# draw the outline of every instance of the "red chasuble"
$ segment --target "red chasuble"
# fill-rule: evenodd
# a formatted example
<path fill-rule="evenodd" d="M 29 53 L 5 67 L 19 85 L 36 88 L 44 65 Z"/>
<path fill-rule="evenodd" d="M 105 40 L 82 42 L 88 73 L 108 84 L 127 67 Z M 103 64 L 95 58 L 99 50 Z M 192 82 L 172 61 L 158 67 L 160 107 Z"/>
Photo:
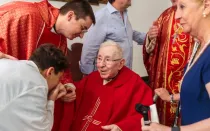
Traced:
<path fill-rule="evenodd" d="M 179 93 L 179 82 L 183 76 L 184 68 L 188 60 L 192 50 L 194 43 L 193 39 L 189 35 L 182 32 L 182 28 L 179 28 L 178 23 L 175 19 L 175 13 L 176 7 L 172 7 L 164 11 L 157 20 L 157 25 L 159 29 L 159 33 L 156 40 L 156 44 L 155 48 L 151 54 L 148 54 L 145 49 L 146 41 L 145 41 L 143 49 L 143 53 L 144 63 L 148 73 L 150 81 L 150 85 L 153 90 L 157 88 L 165 88 L 171 93 Z M 158 98 L 157 106 L 160 119 L 160 122 L 165 125 L 171 126 L 173 122 L 177 104 L 172 104 L 169 102 L 164 102 Z"/>
<path fill-rule="evenodd" d="M 142 116 L 135 111 L 135 104 L 140 103 L 146 105 L 152 105 L 152 92 L 151 90 L 138 75 L 126 67 L 123 67 L 117 76 L 110 82 L 103 86 L 103 80 L 100 76 L 98 71 L 92 73 L 79 82 L 75 84 L 77 88 L 76 93 L 77 91 L 77 96 L 74 116 L 73 122 L 72 124 L 69 122 L 67 126 L 67 121 L 71 120 L 71 110 L 64 112 L 61 117 L 60 120 L 61 121 L 60 126 L 61 124 L 60 130 L 54 128 L 54 131 L 98 131 L 102 131 L 101 126 L 112 124 L 116 124 L 124 131 L 141 131 L 141 125 L 140 121 Z M 74 106 L 64 105 L 67 103 L 63 103 L 63 111 L 66 108 L 72 109 Z M 58 123 L 55 119 L 55 123 Z M 70 124 L 72 128 L 69 128 Z"/>
<path fill-rule="evenodd" d="M 27 2 L 19 1 L 11 2 L 7 4 L 0 6 L 0 32 L 1 30 L 0 37 L 0 51 L 13 56 L 21 60 L 27 60 L 38 46 L 44 43 L 51 43 L 55 45 L 59 48 L 66 54 L 67 50 L 67 43 L 66 38 L 62 35 L 54 33 L 50 31 L 54 25 L 59 14 L 59 10 L 50 5 L 47 0 L 40 2 Z M 72 81 L 69 73 L 66 73 L 64 79 L 63 77 L 63 82 L 67 83 Z"/>

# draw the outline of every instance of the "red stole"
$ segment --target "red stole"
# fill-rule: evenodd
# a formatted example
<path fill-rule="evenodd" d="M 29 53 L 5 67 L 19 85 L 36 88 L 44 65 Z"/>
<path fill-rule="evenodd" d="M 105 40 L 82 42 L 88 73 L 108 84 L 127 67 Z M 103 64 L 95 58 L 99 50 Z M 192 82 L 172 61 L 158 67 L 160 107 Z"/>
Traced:
<path fill-rule="evenodd" d="M 178 30 L 178 22 L 175 22 L 175 14 L 176 8 L 174 7 L 170 7 L 172 8 L 169 8 L 161 14 L 157 21 L 158 26 L 160 30 L 156 41 L 156 45 L 154 50 L 151 54 L 147 54 L 145 49 L 145 45 L 143 48 L 143 53 L 144 63 L 148 73 L 150 81 L 150 85 L 153 90 L 157 88 L 165 88 L 171 93 L 178 93 L 179 91 L 179 82 L 183 76 L 184 68 L 188 60 L 191 53 L 194 42 L 192 38 L 187 34 L 183 33 L 181 29 L 179 28 Z M 165 125 L 171 126 L 172 123 L 174 119 L 174 115 L 176 108 L 177 104 L 166 103 L 159 99 L 158 103 L 157 101 L 157 106 L 160 119 L 161 123 Z M 176 39 L 174 39 L 176 33 L 177 35 Z M 146 44 L 145 42 L 144 45 Z"/>

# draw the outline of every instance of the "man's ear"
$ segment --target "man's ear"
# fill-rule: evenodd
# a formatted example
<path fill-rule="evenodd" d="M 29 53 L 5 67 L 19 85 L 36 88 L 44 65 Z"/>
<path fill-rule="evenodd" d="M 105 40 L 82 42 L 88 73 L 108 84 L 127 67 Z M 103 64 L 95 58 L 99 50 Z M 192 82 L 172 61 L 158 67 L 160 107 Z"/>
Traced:
<path fill-rule="evenodd" d="M 120 71 L 125 64 L 125 59 L 122 59 L 120 62 L 119 69 Z"/>
<path fill-rule="evenodd" d="M 74 16 L 75 18 L 75 14 L 74 11 L 68 11 L 67 14 L 67 18 L 69 22 Z"/>
<path fill-rule="evenodd" d="M 53 75 L 55 70 L 54 71 L 54 67 L 49 67 L 49 68 L 44 70 L 43 73 L 44 77 L 47 78 L 51 77 L 52 73 Z"/>

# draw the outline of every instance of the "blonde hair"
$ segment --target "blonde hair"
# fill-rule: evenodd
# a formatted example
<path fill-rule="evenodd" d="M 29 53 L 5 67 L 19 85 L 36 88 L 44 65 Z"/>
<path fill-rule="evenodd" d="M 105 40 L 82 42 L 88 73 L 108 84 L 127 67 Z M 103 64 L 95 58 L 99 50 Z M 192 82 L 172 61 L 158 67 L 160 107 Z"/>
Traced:
<path fill-rule="evenodd" d="M 110 40 L 108 41 L 107 41 L 101 44 L 99 50 L 104 47 L 111 46 L 117 47 L 116 48 L 116 52 L 115 50 L 114 55 L 119 57 L 122 58 L 123 58 L 123 51 L 119 44 L 118 44 L 115 42 Z"/>

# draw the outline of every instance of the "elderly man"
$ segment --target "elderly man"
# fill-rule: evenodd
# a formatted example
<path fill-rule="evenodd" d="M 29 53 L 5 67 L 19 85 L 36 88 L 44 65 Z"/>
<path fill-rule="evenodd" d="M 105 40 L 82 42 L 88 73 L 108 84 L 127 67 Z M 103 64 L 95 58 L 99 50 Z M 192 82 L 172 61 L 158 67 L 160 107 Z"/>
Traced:
<path fill-rule="evenodd" d="M 34 51 L 29 61 L 25 60 L 17 61 L 19 60 L 0 59 L 0 77 L 1 75 L 0 84 L 0 130 L 3 131 L 50 131 L 52 127 L 53 121 L 54 101 L 62 96 L 66 94 L 66 90 L 59 81 L 65 69 L 68 68 L 68 62 L 62 51 L 56 48 L 56 46 L 47 44 L 49 45 L 42 45 Z M 1 58 L 2 54 L 0 52 L 0 58 Z M 5 58 L 10 58 L 9 56 Z"/>
<path fill-rule="evenodd" d="M 97 58 L 97 65 L 98 71 L 96 71 L 84 78 L 79 82 L 75 83 L 77 95 L 76 104 L 73 122 L 71 128 L 63 128 L 62 126 L 63 131 L 84 131 L 99 131 L 103 130 L 114 131 L 121 131 L 119 130 L 128 131 L 137 131 L 141 130 L 140 121 L 141 116 L 135 110 L 135 103 L 141 103 L 145 105 L 149 105 L 152 104 L 152 92 L 150 88 L 144 83 L 140 76 L 135 73 L 128 68 L 124 66 L 125 62 L 123 58 L 123 52 L 120 46 L 117 43 L 110 41 L 101 44 L 98 54 Z M 62 116 L 67 116 L 71 112 L 68 112 Z M 64 126 L 68 127 L 68 125 L 60 124 Z M 64 119 L 61 121 L 65 121 Z"/>
<path fill-rule="evenodd" d="M 126 66 L 131 69 L 132 68 L 133 56 L 133 40 L 137 42 L 139 44 L 143 43 L 143 42 L 145 38 L 145 33 L 141 33 L 134 30 L 133 30 L 130 22 L 128 18 L 127 9 L 127 8 L 131 6 L 131 0 L 107 0 L 109 1 L 106 6 L 97 12 L 96 13 L 96 24 L 90 28 L 85 38 L 82 53 L 80 70 L 85 74 L 89 74 L 95 70 L 95 59 L 101 43 L 106 42 L 104 41 L 111 40 L 117 42 L 117 44 L 119 44 L 123 50 L 125 60 L 125 66 Z"/>

